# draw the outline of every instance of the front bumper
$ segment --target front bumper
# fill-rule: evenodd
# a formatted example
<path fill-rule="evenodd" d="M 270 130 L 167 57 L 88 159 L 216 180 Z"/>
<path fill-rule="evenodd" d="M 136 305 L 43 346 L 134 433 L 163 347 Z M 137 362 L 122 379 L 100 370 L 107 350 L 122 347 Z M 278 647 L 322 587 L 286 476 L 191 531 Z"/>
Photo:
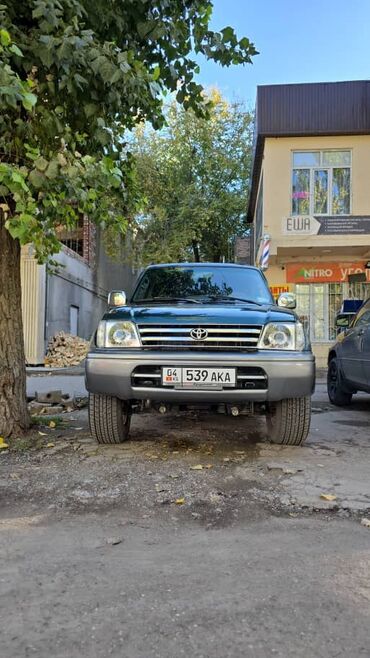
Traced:
<path fill-rule="evenodd" d="M 224 402 L 229 403 L 276 401 L 288 398 L 308 396 L 313 393 L 315 381 L 315 359 L 311 352 L 268 352 L 261 351 L 234 354 L 223 352 L 218 353 L 160 352 L 135 350 L 114 352 L 101 349 L 89 353 L 86 362 L 86 389 L 92 393 L 109 395 L 125 400 L 144 400 L 163 401 L 183 404 Z M 222 390 L 181 390 L 165 387 L 133 386 L 132 374 L 136 367 L 158 367 L 233 367 L 237 368 L 254 367 L 262 367 L 267 376 L 267 386 L 265 390 L 251 390 L 226 388 Z"/>

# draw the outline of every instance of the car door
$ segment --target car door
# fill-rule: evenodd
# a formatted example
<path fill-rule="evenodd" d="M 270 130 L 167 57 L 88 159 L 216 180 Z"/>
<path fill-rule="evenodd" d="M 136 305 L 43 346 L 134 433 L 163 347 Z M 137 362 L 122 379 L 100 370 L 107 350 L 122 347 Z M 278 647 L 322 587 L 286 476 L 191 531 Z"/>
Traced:
<path fill-rule="evenodd" d="M 346 380 L 361 390 L 367 388 L 369 384 L 370 350 L 370 299 L 362 307 L 358 313 L 352 325 L 348 330 L 344 339 L 341 344 L 341 363 L 342 371 Z"/>
<path fill-rule="evenodd" d="M 365 380 L 367 384 L 367 387 L 370 393 L 370 301 L 367 310 L 363 317 L 363 326 L 364 330 L 362 351 L 363 357 L 363 367 L 365 375 Z"/>

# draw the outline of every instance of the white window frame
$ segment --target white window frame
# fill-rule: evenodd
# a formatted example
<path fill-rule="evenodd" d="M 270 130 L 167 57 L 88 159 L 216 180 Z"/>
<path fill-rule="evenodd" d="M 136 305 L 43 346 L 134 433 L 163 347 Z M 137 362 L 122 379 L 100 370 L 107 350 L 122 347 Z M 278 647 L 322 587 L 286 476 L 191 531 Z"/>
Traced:
<path fill-rule="evenodd" d="M 291 151 L 291 168 L 290 191 L 290 206 L 293 217 L 293 171 L 298 169 L 310 171 L 309 211 L 309 215 L 322 216 L 333 216 L 332 209 L 332 191 L 333 169 L 346 168 L 350 168 L 350 184 L 349 213 L 344 213 L 335 215 L 336 217 L 345 216 L 352 213 L 352 149 L 346 148 L 339 148 L 331 149 L 330 148 L 321 150 L 315 149 L 295 149 Z M 328 201 L 326 213 L 318 213 L 314 212 L 314 172 L 317 170 L 324 170 L 328 171 Z M 322 164 L 324 152 L 339 152 L 344 150 L 350 154 L 350 164 L 343 166 L 328 166 Z M 312 153 L 319 154 L 319 164 L 314 166 L 302 165 L 294 165 L 294 153 Z"/>

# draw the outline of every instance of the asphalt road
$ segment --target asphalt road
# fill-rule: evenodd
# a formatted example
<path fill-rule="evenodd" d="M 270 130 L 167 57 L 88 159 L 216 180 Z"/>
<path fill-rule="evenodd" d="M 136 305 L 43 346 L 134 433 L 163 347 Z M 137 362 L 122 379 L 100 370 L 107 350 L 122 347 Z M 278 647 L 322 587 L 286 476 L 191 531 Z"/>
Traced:
<path fill-rule="evenodd" d="M 370 590 L 369 583 L 370 556 L 368 531 L 348 521 L 313 518 L 269 518 L 236 526 L 206 531 L 203 527 L 185 524 L 180 527 L 157 524 L 155 520 L 129 525 L 123 508 L 117 513 L 79 515 L 54 522 L 32 523 L 32 518 L 12 519 L 2 523 L 2 557 L 1 564 L 2 636 L 1 655 L 5 658 L 29 656 L 63 658 L 118 656 L 128 658 L 173 658 L 179 656 L 219 658 L 264 658 L 268 656 L 314 658 L 369 657 Z M 108 545 L 105 538 L 118 533 L 123 541 L 117 545 Z"/>
<path fill-rule="evenodd" d="M 38 449 L 29 450 L 20 441 L 18 451 L 0 455 L 0 567 L 1 657 L 88 658 L 175 658 L 179 656 L 202 658 L 263 658 L 271 656 L 313 658 L 370 657 L 370 529 L 360 523 L 370 515 L 369 443 L 370 396 L 359 396 L 350 409 L 335 409 L 328 404 L 324 385 L 319 382 L 313 403 L 314 412 L 310 436 L 304 448 L 275 447 L 264 442 L 264 420 L 190 415 L 182 417 L 141 416 L 133 419 L 131 440 L 120 446 L 96 446 L 88 436 L 86 410 L 71 414 L 65 426 L 35 430 Z M 321 498 L 322 493 L 334 496 L 332 502 Z M 53 376 L 53 389 L 62 387 Z"/>

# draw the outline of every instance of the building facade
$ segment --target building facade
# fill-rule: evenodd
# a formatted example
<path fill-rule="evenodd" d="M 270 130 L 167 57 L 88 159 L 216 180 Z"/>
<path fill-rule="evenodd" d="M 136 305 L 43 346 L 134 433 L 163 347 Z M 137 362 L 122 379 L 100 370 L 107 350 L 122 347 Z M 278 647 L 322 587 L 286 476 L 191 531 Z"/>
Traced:
<path fill-rule="evenodd" d="M 22 309 L 25 345 L 26 363 L 30 365 L 43 364 L 48 340 L 60 330 L 90 340 L 100 318 L 106 309 L 108 292 L 112 289 L 124 289 L 130 294 L 135 274 L 128 262 L 127 247 L 123 242 L 113 259 L 108 256 L 103 235 L 86 218 L 82 218 L 79 226 L 73 231 L 60 233 L 61 251 L 54 258 L 58 264 L 55 268 L 38 264 L 34 257 L 32 245 L 22 248 L 21 261 Z"/>
<path fill-rule="evenodd" d="M 309 332 L 318 365 L 324 365 L 329 347 L 336 337 L 335 317 L 345 298 L 364 299 L 370 297 L 370 81 L 266 86 L 258 88 L 257 96 L 255 142 L 252 185 L 248 209 L 248 220 L 254 224 L 254 252 L 257 265 L 261 263 L 261 250 L 264 242 L 269 241 L 269 255 L 266 275 L 274 295 L 287 290 L 295 292 L 297 299 L 297 312 Z"/>

